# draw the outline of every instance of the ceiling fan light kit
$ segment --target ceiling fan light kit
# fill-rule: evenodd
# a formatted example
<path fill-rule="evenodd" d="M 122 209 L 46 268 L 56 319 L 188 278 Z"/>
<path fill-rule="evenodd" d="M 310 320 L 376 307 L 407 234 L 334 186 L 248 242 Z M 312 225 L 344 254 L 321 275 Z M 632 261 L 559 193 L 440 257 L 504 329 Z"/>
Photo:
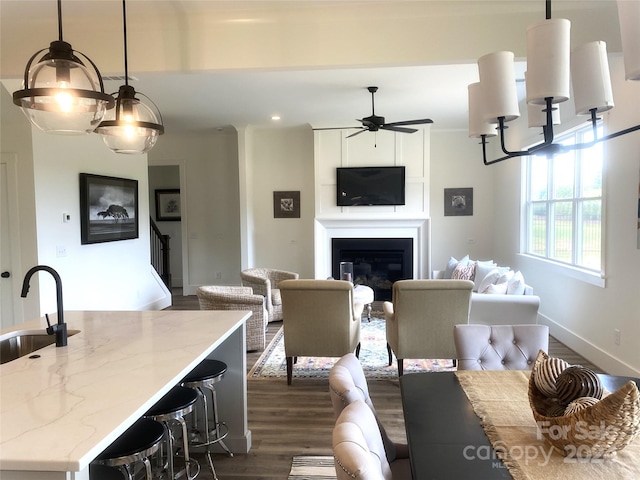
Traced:
<path fill-rule="evenodd" d="M 614 104 L 605 42 L 599 41 L 592 42 L 570 51 L 570 21 L 565 19 L 551 19 L 551 0 L 545 0 L 547 18 L 530 26 L 527 30 L 527 50 L 526 99 L 530 127 L 542 127 L 544 141 L 526 150 L 511 151 L 506 148 L 505 139 L 506 123 L 519 118 L 519 114 L 514 67 L 514 56 L 512 52 L 499 52 L 483 56 L 478 61 L 479 83 L 469 85 L 469 137 L 481 139 L 484 165 L 490 165 L 512 158 L 541 153 L 553 154 L 590 147 L 596 144 L 640 129 L 638 125 L 601 137 L 597 137 L 597 114 L 613 108 Z M 640 0 L 617 0 L 627 80 L 640 80 Z M 573 86 L 576 115 L 589 115 L 593 130 L 593 139 L 588 142 L 566 146 L 553 143 L 554 137 L 553 125 L 560 124 L 558 104 L 570 99 L 570 86 Z M 487 138 L 497 135 L 500 139 L 500 145 L 504 156 L 491 160 L 487 160 Z"/>
<path fill-rule="evenodd" d="M 86 55 L 74 50 L 71 45 L 63 40 L 62 29 L 62 15 L 61 0 L 57 1 L 59 39 L 50 43 L 50 48 L 40 50 L 31 57 L 26 65 L 22 89 L 13 93 L 13 103 L 21 108 L 32 124 L 47 133 L 75 135 L 92 133 L 104 116 L 106 111 L 114 106 L 114 99 L 104 92 L 103 80 L 97 67 Z M 45 51 L 44 55 L 34 62 Z"/>

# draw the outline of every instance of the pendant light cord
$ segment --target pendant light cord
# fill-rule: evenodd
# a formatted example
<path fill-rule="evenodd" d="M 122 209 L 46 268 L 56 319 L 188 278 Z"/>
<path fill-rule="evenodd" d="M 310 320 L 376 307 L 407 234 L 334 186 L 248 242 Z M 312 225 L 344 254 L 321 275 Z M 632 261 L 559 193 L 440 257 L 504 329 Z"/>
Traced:
<path fill-rule="evenodd" d="M 127 32 L 126 9 L 126 0 L 123 0 L 122 4 L 123 6 L 123 27 L 124 49 L 124 57 L 125 79 L 125 85 L 128 86 L 128 65 L 127 42 Z"/>
<path fill-rule="evenodd" d="M 58 21 L 59 41 L 63 41 L 62 19 L 62 0 L 58 0 L 58 9 L 57 7 L 58 13 Z"/>

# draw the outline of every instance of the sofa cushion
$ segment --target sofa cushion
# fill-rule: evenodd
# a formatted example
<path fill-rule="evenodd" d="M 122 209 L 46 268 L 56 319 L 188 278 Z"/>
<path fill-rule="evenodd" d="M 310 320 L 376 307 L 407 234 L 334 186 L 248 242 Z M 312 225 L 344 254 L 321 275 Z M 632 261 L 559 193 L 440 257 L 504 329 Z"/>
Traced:
<path fill-rule="evenodd" d="M 486 293 L 486 291 L 490 285 L 496 284 L 500 276 L 500 272 L 497 268 L 493 268 L 489 273 L 485 275 L 483 279 L 478 282 L 478 286 L 477 291 L 479 293 Z M 476 272 L 476 281 L 477 279 L 479 270 L 477 267 Z"/>
<path fill-rule="evenodd" d="M 476 261 L 476 267 L 474 279 L 474 286 L 473 291 L 476 292 L 480 291 L 479 288 L 481 283 L 489 273 L 496 269 L 495 263 L 491 261 L 483 262 L 485 261 Z"/>
<path fill-rule="evenodd" d="M 469 256 L 465 255 L 461 260 L 458 260 L 453 257 L 450 257 L 444 273 L 444 279 L 452 279 L 452 274 L 455 268 L 460 264 L 466 266 L 469 262 Z"/>
<path fill-rule="evenodd" d="M 512 295 L 523 295 L 525 292 L 525 284 L 523 276 L 521 272 L 517 271 L 511 278 L 507 283 L 507 294 Z"/>
<path fill-rule="evenodd" d="M 474 263 L 470 263 L 466 265 L 459 263 L 453 271 L 450 279 L 469 280 L 473 280 L 475 272 L 476 266 L 475 261 Z"/>
<path fill-rule="evenodd" d="M 506 283 L 501 283 L 489 285 L 484 293 L 489 294 L 506 294 L 507 290 L 507 283 L 505 282 Z"/>

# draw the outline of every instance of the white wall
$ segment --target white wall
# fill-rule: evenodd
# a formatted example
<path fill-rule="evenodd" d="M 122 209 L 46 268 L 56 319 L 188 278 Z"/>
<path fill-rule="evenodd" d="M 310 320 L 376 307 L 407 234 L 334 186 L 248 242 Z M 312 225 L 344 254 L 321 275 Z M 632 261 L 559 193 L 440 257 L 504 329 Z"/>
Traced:
<path fill-rule="evenodd" d="M 251 227 L 248 233 L 248 243 L 253 261 L 248 267 L 276 268 L 296 272 L 303 278 L 313 278 L 313 263 L 314 257 L 313 242 L 314 200 L 313 133 L 309 126 L 284 129 L 260 129 L 252 132 L 248 167 L 251 171 L 251 199 L 248 204 L 252 211 Z M 274 218 L 273 191 L 300 191 L 300 218 Z"/>
<path fill-rule="evenodd" d="M 483 165 L 478 139 L 468 139 L 468 131 L 443 131 L 433 130 L 431 137 L 431 181 L 430 185 L 431 213 L 432 259 L 433 269 L 443 270 L 450 256 L 461 258 L 468 253 L 472 259 L 487 259 L 493 255 L 492 246 L 494 239 L 494 199 L 496 195 L 496 188 L 494 180 L 494 171 Z M 444 188 L 473 188 L 473 216 L 444 216 Z"/>
<path fill-rule="evenodd" d="M 35 200 L 37 232 L 38 263 L 48 265 L 56 269 L 62 278 L 64 289 L 64 308 L 70 310 L 131 310 L 160 308 L 170 304 L 168 293 L 150 266 L 149 212 L 146 156 L 130 156 L 114 154 L 105 146 L 97 135 L 68 137 L 45 134 L 33 128 L 33 148 L 35 179 Z M 80 243 L 79 173 L 89 173 L 137 180 L 139 195 L 139 238 L 112 242 L 84 245 Z M 47 274 L 40 274 L 41 284 L 41 309 L 43 313 L 55 311 L 55 290 L 52 281 Z M 63 223 L 63 212 L 71 215 L 71 222 Z M 65 256 L 58 256 L 59 247 L 66 251 Z"/>
<path fill-rule="evenodd" d="M 232 285 L 240 283 L 240 227 L 238 150 L 236 131 L 228 130 L 194 134 L 165 134 L 149 154 L 149 165 L 180 165 L 181 198 L 183 213 L 181 224 L 183 229 L 183 291 L 185 295 L 194 295 L 197 287 L 203 285 Z"/>

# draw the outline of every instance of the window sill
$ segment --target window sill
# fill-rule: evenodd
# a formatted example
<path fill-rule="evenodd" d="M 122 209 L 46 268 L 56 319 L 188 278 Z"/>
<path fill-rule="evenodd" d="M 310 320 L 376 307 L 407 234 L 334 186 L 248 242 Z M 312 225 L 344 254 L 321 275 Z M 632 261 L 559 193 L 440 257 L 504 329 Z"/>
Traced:
<path fill-rule="evenodd" d="M 606 280 L 604 273 L 600 274 L 575 267 L 554 262 L 550 260 L 526 254 L 517 254 L 525 266 L 526 264 L 532 268 L 542 268 L 554 275 L 559 275 L 570 278 L 602 288 L 606 288 Z"/>

